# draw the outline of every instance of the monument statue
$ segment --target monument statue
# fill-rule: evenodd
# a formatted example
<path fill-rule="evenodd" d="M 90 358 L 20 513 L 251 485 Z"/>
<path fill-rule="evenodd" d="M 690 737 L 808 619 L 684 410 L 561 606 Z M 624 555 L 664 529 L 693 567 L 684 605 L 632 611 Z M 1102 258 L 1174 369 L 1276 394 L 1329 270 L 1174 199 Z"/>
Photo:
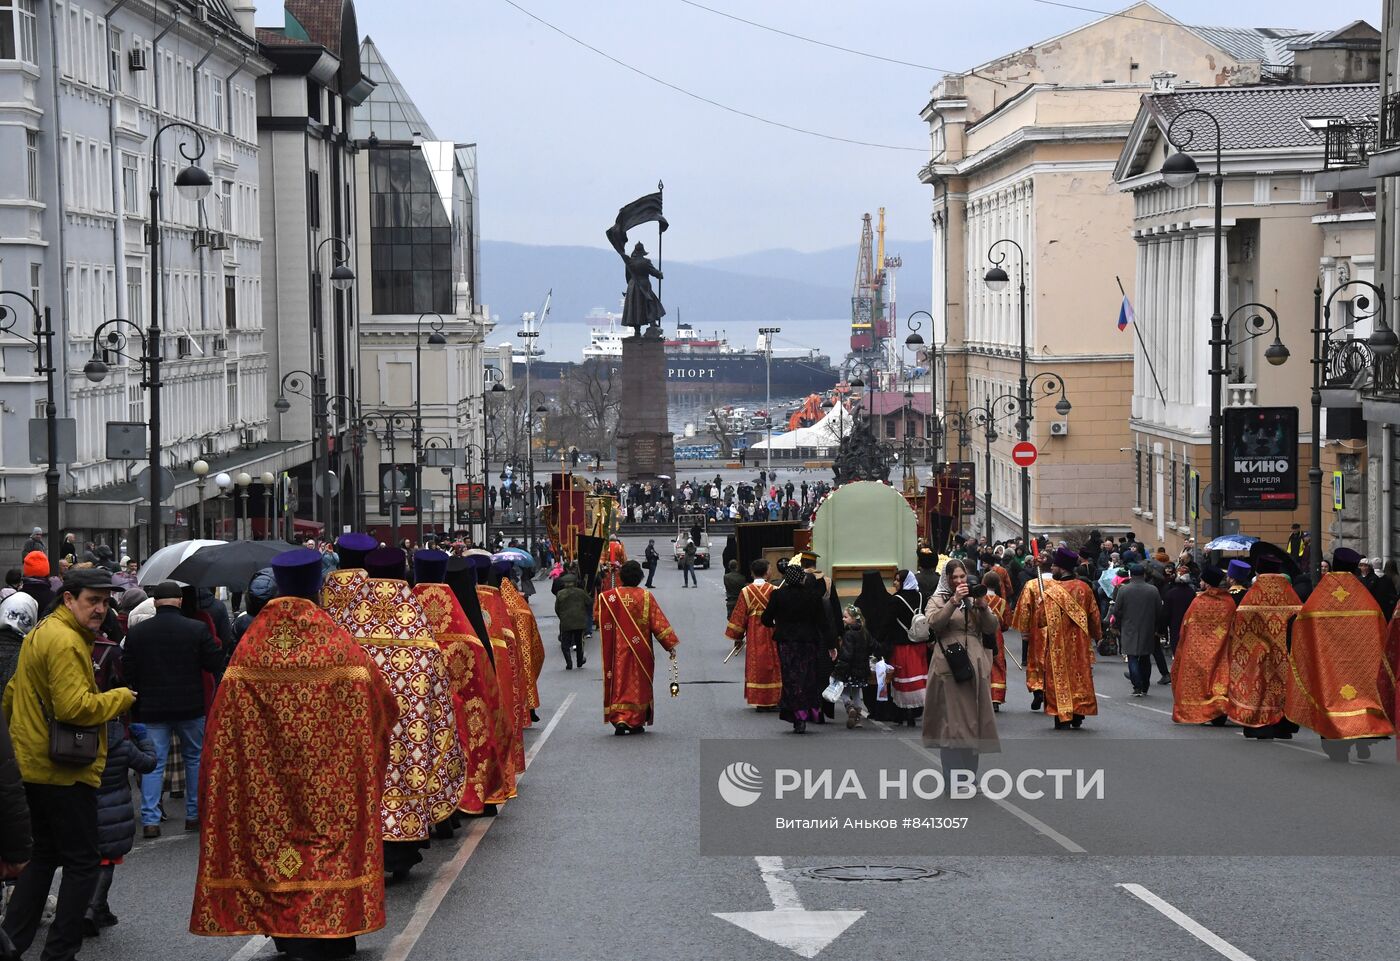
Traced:
<path fill-rule="evenodd" d="M 619 209 L 615 224 L 606 231 L 607 238 L 624 262 L 627 284 L 623 312 L 622 324 L 632 327 L 636 336 L 661 337 L 660 323 L 665 311 L 658 294 L 652 290 L 651 278 L 664 279 L 664 275 L 650 260 L 644 247 L 640 242 L 635 245 L 630 255 L 625 252 L 628 231 L 644 223 L 656 221 L 658 225 L 658 261 L 660 257 L 660 238 L 669 225 L 662 213 L 662 193 L 660 189 L 655 193 L 644 196 Z"/>
<path fill-rule="evenodd" d="M 854 427 L 841 441 L 833 461 L 834 480 L 837 486 L 854 481 L 888 481 L 891 467 L 888 452 L 875 436 L 866 420 L 857 418 Z"/>

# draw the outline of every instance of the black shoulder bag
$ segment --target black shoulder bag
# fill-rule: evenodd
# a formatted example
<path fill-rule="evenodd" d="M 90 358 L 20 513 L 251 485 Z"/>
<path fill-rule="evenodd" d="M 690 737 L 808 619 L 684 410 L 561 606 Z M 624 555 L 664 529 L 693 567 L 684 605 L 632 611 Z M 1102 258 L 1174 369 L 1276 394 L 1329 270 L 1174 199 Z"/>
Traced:
<path fill-rule="evenodd" d="M 955 682 L 964 683 L 973 679 L 975 674 L 968 651 L 961 643 L 955 642 L 945 645 L 942 639 L 936 639 L 936 643 L 942 651 Z"/>
<path fill-rule="evenodd" d="M 40 697 L 40 706 L 49 726 L 49 739 L 48 756 L 55 764 L 74 767 L 87 767 L 96 761 L 99 748 L 101 726 L 78 726 L 59 721 L 53 716 Z"/>

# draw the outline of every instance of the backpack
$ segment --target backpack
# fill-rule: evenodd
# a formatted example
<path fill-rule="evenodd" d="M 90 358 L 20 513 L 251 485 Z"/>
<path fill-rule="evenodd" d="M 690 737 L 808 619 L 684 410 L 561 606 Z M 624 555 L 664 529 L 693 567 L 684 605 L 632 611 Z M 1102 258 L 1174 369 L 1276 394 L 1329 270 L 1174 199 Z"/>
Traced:
<path fill-rule="evenodd" d="M 903 597 L 896 597 L 911 613 L 911 623 L 904 630 L 908 639 L 912 643 L 927 643 L 930 638 L 930 631 L 927 617 L 922 610 L 915 611 Z"/>

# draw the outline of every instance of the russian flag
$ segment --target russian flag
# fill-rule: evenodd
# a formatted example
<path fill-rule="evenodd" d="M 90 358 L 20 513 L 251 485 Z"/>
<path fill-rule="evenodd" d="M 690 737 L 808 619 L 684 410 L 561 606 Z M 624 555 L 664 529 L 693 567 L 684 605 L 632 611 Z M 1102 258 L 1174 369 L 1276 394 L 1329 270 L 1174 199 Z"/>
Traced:
<path fill-rule="evenodd" d="M 1120 331 L 1125 330 L 1129 324 L 1135 322 L 1135 313 L 1128 297 L 1124 294 L 1117 321 L 1117 326 Z"/>

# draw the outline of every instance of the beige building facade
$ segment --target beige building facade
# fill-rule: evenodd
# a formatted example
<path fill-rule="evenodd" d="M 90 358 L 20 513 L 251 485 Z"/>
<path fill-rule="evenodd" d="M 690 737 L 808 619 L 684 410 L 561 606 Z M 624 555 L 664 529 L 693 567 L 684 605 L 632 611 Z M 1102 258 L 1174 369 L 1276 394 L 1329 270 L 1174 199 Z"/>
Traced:
<path fill-rule="evenodd" d="M 1027 371 L 1035 404 L 1028 437 L 1041 452 L 1030 474 L 1030 531 L 1057 534 L 1074 528 L 1135 529 L 1131 417 L 1134 386 L 1134 334 L 1115 327 L 1123 291 L 1134 292 L 1142 262 L 1133 235 L 1134 199 L 1117 188 L 1114 172 L 1154 73 L 1172 72 L 1179 81 L 1209 86 L 1270 81 L 1287 58 L 1285 31 L 1207 30 L 1178 23 L 1150 3 L 1141 4 L 941 81 L 921 115 L 930 128 L 932 158 L 919 175 L 932 189 L 934 322 L 941 410 L 987 407 L 1000 415 L 1019 389 L 1021 328 L 1018 283 L 1025 270 Z M 994 536 L 1005 537 L 1020 531 L 1021 471 L 1010 461 L 1017 416 L 999 416 L 992 461 L 992 507 Z M 998 292 L 983 281 L 995 257 L 1002 255 L 1011 283 Z M 1073 410 L 1065 418 L 1054 413 L 1061 384 Z M 979 463 L 979 502 L 985 484 Z"/>

